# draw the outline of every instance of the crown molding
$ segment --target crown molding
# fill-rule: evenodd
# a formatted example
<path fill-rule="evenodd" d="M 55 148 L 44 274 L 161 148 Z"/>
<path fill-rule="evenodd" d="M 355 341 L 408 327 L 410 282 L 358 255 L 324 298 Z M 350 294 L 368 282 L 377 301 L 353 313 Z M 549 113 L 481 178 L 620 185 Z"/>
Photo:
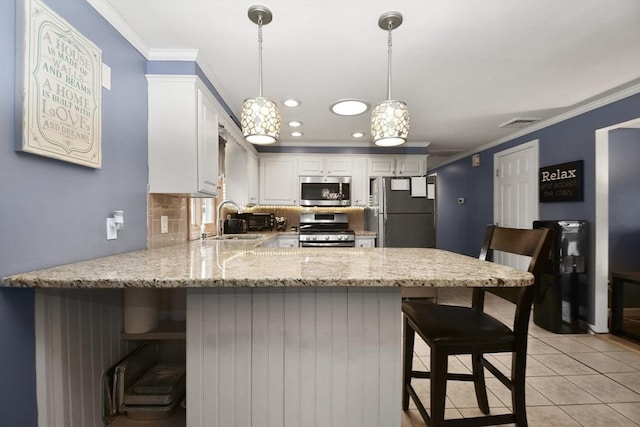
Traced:
<path fill-rule="evenodd" d="M 452 157 L 434 167 L 435 168 L 441 167 L 467 157 L 475 153 L 479 153 L 488 149 L 534 132 L 580 115 L 636 94 L 640 93 L 640 83 L 636 83 L 619 91 L 612 93 L 581 105 L 566 112 L 545 120 L 540 121 L 525 128 L 471 150 Z"/>
<path fill-rule="evenodd" d="M 196 62 L 199 53 L 199 49 L 151 49 L 149 53 L 148 60 L 164 61 L 175 61 Z"/>
<path fill-rule="evenodd" d="M 328 142 L 320 142 L 290 141 L 279 141 L 277 145 L 289 147 L 314 147 L 318 146 L 325 147 L 338 147 L 342 148 L 349 147 L 363 147 L 378 148 L 370 140 L 362 140 L 360 141 L 350 141 Z M 425 148 L 429 146 L 431 142 L 405 142 L 407 143 L 394 147 L 385 147 L 385 148 L 408 147 L 412 147 Z"/>
<path fill-rule="evenodd" d="M 150 47 L 146 43 L 129 25 L 113 7 L 104 0 L 86 0 L 90 5 L 109 23 L 136 49 L 147 59 L 149 59 L 151 51 Z"/>

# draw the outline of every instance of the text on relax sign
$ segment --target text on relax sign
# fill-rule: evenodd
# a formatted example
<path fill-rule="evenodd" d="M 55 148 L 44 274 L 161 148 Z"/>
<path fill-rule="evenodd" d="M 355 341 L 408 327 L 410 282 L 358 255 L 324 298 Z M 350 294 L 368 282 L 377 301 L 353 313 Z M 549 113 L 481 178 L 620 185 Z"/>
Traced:
<path fill-rule="evenodd" d="M 543 171 L 541 172 L 542 178 L 542 182 L 553 181 L 571 178 L 576 178 L 577 169 L 564 170 L 556 169 L 556 172 Z"/>

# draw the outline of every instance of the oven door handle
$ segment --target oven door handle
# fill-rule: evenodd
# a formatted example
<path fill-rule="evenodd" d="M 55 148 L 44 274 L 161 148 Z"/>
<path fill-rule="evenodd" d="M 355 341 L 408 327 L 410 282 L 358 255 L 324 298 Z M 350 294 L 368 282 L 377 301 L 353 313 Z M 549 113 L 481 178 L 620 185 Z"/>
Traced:
<path fill-rule="evenodd" d="M 319 242 L 302 242 L 299 247 L 306 248 L 353 248 L 356 246 L 355 242 L 335 242 L 331 243 Z"/>
<path fill-rule="evenodd" d="M 327 242 L 305 242 L 307 241 L 299 243 L 301 247 L 355 247 L 355 243 L 354 241 L 332 242 L 331 243 Z"/>

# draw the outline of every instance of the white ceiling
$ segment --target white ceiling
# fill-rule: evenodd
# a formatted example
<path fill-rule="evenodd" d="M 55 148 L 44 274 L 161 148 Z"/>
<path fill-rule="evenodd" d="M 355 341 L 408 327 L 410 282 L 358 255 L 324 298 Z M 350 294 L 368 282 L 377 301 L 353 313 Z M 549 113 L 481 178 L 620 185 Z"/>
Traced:
<path fill-rule="evenodd" d="M 258 95 L 257 27 L 246 16 L 250 4 L 262 4 L 273 11 L 273 22 L 263 28 L 263 74 L 264 96 L 280 103 L 291 96 L 303 102 L 296 110 L 279 105 L 283 126 L 278 144 L 311 146 L 368 144 L 370 112 L 351 118 L 334 116 L 328 106 L 340 98 L 360 98 L 373 105 L 386 98 L 387 34 L 377 26 L 380 14 L 393 10 L 403 13 L 404 22 L 393 34 L 393 72 L 392 97 L 406 102 L 411 112 L 409 145 L 431 143 L 429 150 L 434 153 L 452 150 L 470 151 L 514 133 L 518 129 L 501 129 L 497 126 L 515 117 L 539 117 L 544 121 L 602 96 L 640 84 L 640 0 L 379 0 L 363 1 L 341 0 L 88 0 L 150 59 L 163 49 L 198 50 L 197 61 L 238 118 L 242 100 Z M 296 139 L 288 135 L 293 129 L 285 124 L 292 120 L 302 120 L 304 136 Z M 364 130 L 366 142 L 357 142 L 349 135 L 356 130 Z"/>

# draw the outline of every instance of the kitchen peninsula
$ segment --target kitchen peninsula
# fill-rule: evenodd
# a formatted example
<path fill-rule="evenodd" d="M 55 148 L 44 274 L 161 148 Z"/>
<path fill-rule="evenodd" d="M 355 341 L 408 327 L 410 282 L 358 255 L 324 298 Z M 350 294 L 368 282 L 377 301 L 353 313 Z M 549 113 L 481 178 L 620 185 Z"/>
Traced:
<path fill-rule="evenodd" d="M 51 291 L 62 292 L 101 288 L 156 287 L 187 287 L 187 427 L 272 426 L 400 426 L 401 340 L 400 288 L 426 286 L 442 287 L 471 286 L 524 286 L 532 283 L 533 277 L 528 273 L 437 249 L 369 248 L 365 249 L 261 248 L 265 239 L 225 241 L 204 240 L 112 256 L 3 278 L 3 286 L 36 287 L 39 297 Z"/>

